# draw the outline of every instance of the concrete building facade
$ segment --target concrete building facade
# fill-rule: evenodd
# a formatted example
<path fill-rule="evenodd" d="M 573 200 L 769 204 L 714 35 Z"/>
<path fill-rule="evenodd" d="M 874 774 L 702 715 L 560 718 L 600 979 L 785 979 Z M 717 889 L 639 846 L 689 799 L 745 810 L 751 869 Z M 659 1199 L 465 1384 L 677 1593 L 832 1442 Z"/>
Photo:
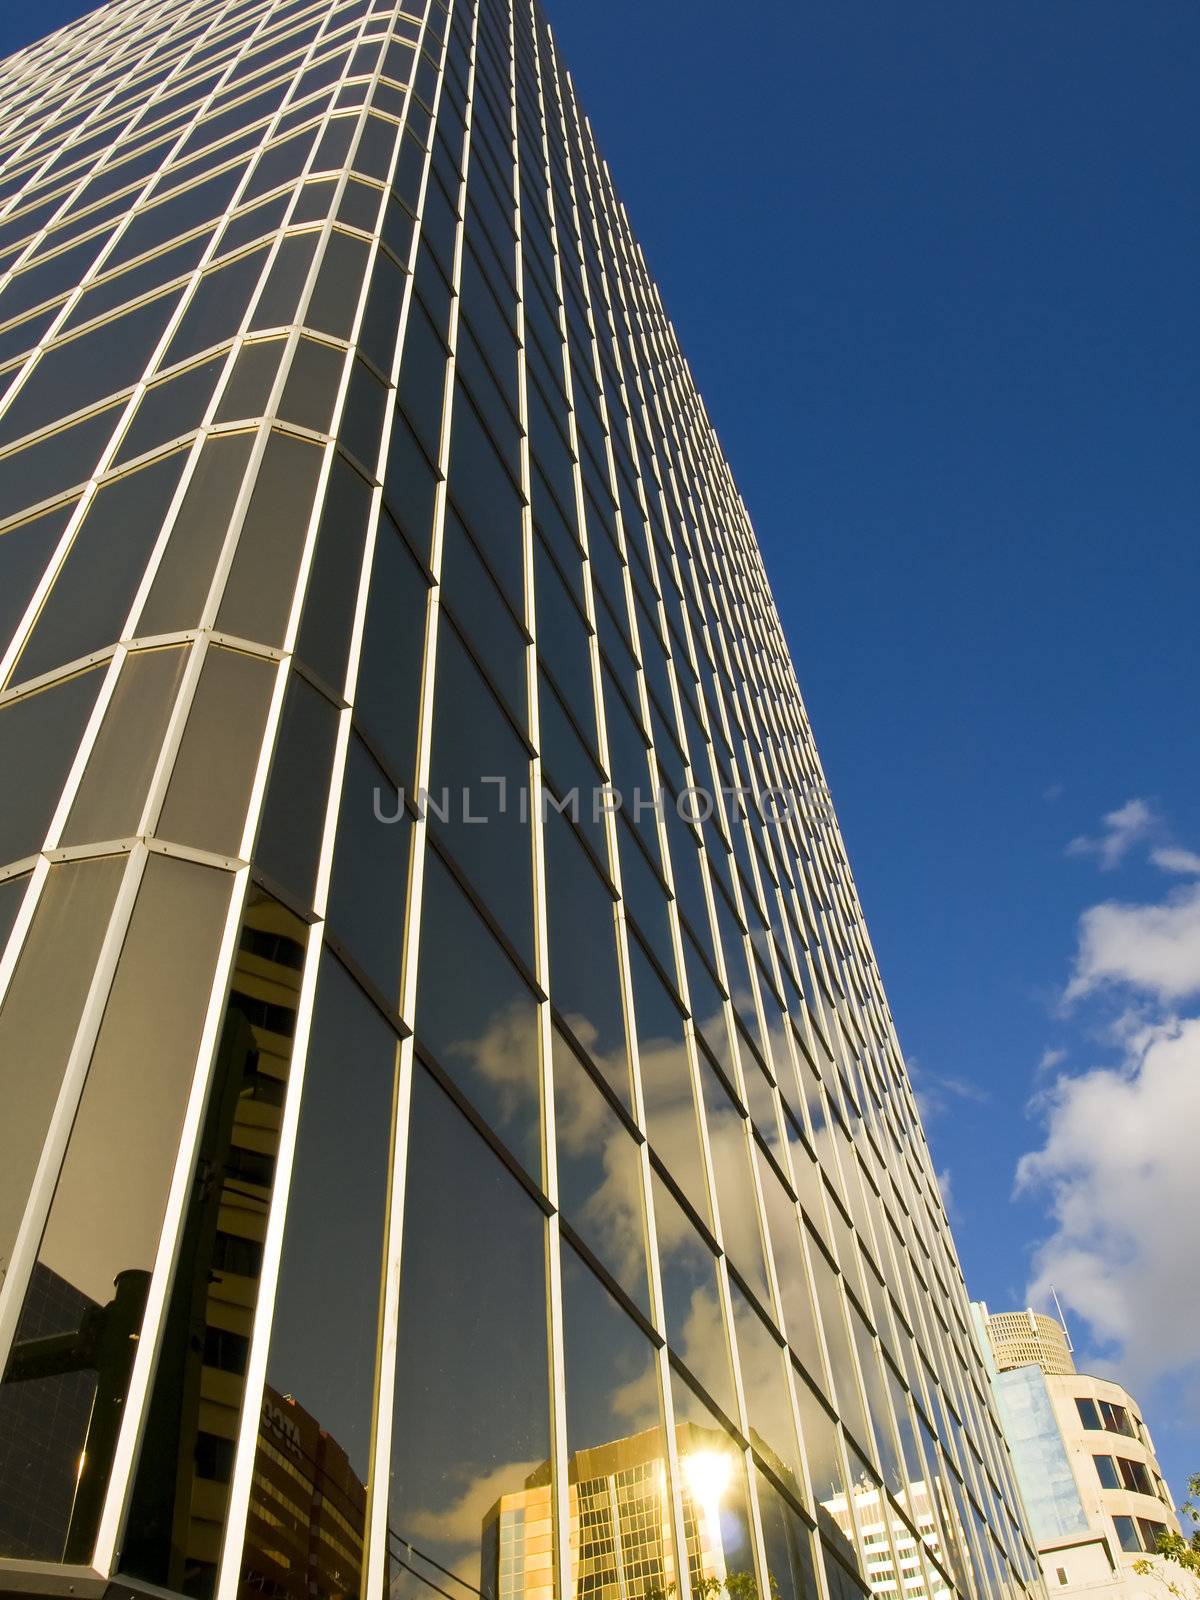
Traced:
<path fill-rule="evenodd" d="M 1179 1532 L 1179 1522 L 1157 1460 L 1149 1431 L 1136 1401 L 1115 1381 L 1076 1372 L 1066 1331 L 1053 1319 L 1030 1311 L 990 1315 L 985 1304 L 973 1307 L 1049 1594 L 1111 1596 L 1113 1600 L 1144 1600 L 1163 1595 L 1170 1570 L 1156 1554 L 1160 1533 Z M 1137 1571 L 1149 1561 L 1151 1571 Z"/>

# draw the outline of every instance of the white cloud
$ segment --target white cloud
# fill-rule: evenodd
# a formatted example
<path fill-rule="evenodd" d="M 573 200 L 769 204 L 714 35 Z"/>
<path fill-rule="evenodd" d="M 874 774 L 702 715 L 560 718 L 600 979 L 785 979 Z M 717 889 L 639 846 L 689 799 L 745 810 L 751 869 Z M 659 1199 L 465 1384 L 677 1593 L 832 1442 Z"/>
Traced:
<path fill-rule="evenodd" d="M 1180 847 L 1167 846 L 1154 849 L 1151 853 L 1151 861 L 1162 870 L 1182 875 L 1200 875 L 1200 854 Z"/>
<path fill-rule="evenodd" d="M 1035 1071 L 1035 1077 L 1040 1079 L 1061 1065 L 1067 1057 L 1068 1052 L 1061 1048 L 1047 1048 L 1043 1053 L 1038 1062 Z"/>
<path fill-rule="evenodd" d="M 982 1105 L 989 1103 L 991 1097 L 987 1090 L 974 1081 L 953 1075 L 936 1073 L 922 1064 L 914 1057 L 909 1057 L 905 1062 L 923 1124 L 927 1125 L 946 1112 L 953 1102 Z"/>
<path fill-rule="evenodd" d="M 1200 1178 L 1194 1141 L 1200 1121 L 1200 1018 L 1169 1021 L 1139 1032 L 1120 1068 L 1100 1068 L 1075 1077 L 1061 1077 L 1049 1093 L 1046 1134 L 1042 1148 L 1023 1157 L 1017 1171 L 1017 1192 L 1047 1194 L 1055 1230 L 1037 1251 L 1028 1295 L 1032 1304 L 1045 1301 L 1050 1284 L 1112 1354 L 1121 1379 L 1135 1391 L 1167 1376 L 1194 1381 L 1200 1374 L 1196 1329 L 1200 1322 L 1200 1256 L 1192 1246 L 1200 1200 Z"/>
<path fill-rule="evenodd" d="M 1147 839 L 1159 826 L 1158 818 L 1149 803 L 1139 798 L 1133 798 L 1117 809 L 1105 815 L 1102 821 L 1102 831 L 1097 837 L 1079 836 L 1070 842 L 1067 848 L 1068 855 L 1091 855 L 1097 857 L 1101 870 L 1110 871 L 1118 865 L 1132 846 Z"/>
<path fill-rule="evenodd" d="M 1069 1004 L 1107 984 L 1127 984 L 1146 991 L 1162 1000 L 1176 1000 L 1200 991 L 1200 884 L 1178 889 L 1162 904 L 1103 903 L 1087 910 L 1080 919 L 1080 940 L 1073 973 L 1063 997 Z"/>
<path fill-rule="evenodd" d="M 523 1488 L 526 1478 L 543 1463 L 533 1461 L 515 1461 L 484 1467 L 473 1477 L 464 1473 L 459 1482 L 446 1482 L 444 1503 L 412 1510 L 408 1515 L 405 1531 L 416 1541 L 426 1540 L 442 1548 L 463 1545 L 477 1545 L 484 1516 L 501 1496 Z"/>

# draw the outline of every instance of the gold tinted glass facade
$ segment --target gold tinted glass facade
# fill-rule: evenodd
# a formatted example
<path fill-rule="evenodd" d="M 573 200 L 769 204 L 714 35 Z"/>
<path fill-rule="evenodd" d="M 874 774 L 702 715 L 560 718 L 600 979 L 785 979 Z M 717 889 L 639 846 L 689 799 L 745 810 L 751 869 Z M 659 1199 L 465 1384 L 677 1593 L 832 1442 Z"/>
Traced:
<path fill-rule="evenodd" d="M 937 1187 L 761 558 L 713 432 L 543 16 L 521 0 L 127 0 L 106 6 L 0 67 L 0 744 L 6 780 L 0 835 L 0 1557 L 72 1565 L 198 1597 L 649 1596 L 1024 1595 L 1036 1574 Z"/>

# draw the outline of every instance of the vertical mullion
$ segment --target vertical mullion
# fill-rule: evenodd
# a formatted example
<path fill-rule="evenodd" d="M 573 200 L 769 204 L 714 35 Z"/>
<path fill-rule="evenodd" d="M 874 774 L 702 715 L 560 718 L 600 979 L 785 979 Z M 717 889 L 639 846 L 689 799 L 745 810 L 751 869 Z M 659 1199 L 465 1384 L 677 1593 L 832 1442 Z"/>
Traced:
<path fill-rule="evenodd" d="M 544 1224 L 551 1481 L 551 1521 L 555 1593 L 565 1596 L 571 1588 L 569 1470 L 565 1357 L 565 1339 L 551 1002 L 552 964 L 550 956 L 545 851 L 545 798 L 541 751 L 540 700 L 531 453 L 530 449 L 521 184 L 522 161 L 517 110 L 517 39 L 516 0 L 508 0 L 509 79 L 508 85 L 516 248 L 517 369 L 525 604 L 524 621 L 531 643 L 525 654 L 530 738 L 535 752 L 530 763 L 530 821 L 533 857 L 535 925 L 535 973 L 542 995 L 537 1007 L 542 1132 L 543 1186 L 553 1209 Z"/>
<path fill-rule="evenodd" d="M 414 1052 L 411 1034 L 401 1045 L 386 1235 L 386 1254 L 380 1322 L 379 1372 L 372 1437 L 370 1479 L 363 1572 L 363 1594 L 387 1594 L 389 1587 L 389 1484 L 401 1296 L 402 1257 Z M 451 350 L 445 373 L 430 560 L 434 584 L 428 595 L 417 736 L 416 789 L 418 796 L 427 793 L 432 754 L 433 720 L 437 703 L 435 677 L 440 615 L 440 585 L 456 348 L 458 303 L 464 233 L 466 171 L 470 145 L 470 96 L 474 80 L 474 48 L 478 25 L 478 0 L 447 0 L 436 96 L 429 127 L 418 209 L 423 212 L 434 143 L 439 137 L 438 114 L 452 29 L 457 8 L 471 7 L 472 49 L 458 199 L 461 213 L 456 228 L 447 344 Z M 403 943 L 400 1012 L 410 1030 L 415 1024 L 420 937 L 428 834 L 427 807 L 419 804 L 412 832 L 406 929 Z M 398 377 L 413 288 L 413 273 L 422 243 L 420 217 L 412 238 L 400 327 L 390 376 L 393 392 Z M 437 0 L 427 0 L 414 57 L 413 79 Z M 385 428 L 380 460 L 384 460 L 390 431 Z"/>

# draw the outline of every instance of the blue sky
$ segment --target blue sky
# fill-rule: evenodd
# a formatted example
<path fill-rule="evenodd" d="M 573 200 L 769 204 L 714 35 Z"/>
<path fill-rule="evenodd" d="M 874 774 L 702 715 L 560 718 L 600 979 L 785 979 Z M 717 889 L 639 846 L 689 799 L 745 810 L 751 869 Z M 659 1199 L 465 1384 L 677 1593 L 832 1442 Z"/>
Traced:
<path fill-rule="evenodd" d="M 1143 1400 L 1174 1489 L 1200 1465 L 1200 1272 L 1194 1242 L 1200 1197 L 1193 1156 L 1200 1104 L 1200 860 L 1200 758 L 1196 742 L 1198 511 L 1196 268 L 1200 214 L 1194 174 L 1200 15 L 1192 0 L 1049 0 L 755 3 L 735 12 L 710 0 L 548 0 L 551 17 L 756 523 L 939 1168 L 945 1173 L 970 1292 L 1006 1309 L 1057 1283 L 1083 1360 L 1110 1363 Z M 62 1 L 5 8 L 0 53 L 86 8 Z"/>

